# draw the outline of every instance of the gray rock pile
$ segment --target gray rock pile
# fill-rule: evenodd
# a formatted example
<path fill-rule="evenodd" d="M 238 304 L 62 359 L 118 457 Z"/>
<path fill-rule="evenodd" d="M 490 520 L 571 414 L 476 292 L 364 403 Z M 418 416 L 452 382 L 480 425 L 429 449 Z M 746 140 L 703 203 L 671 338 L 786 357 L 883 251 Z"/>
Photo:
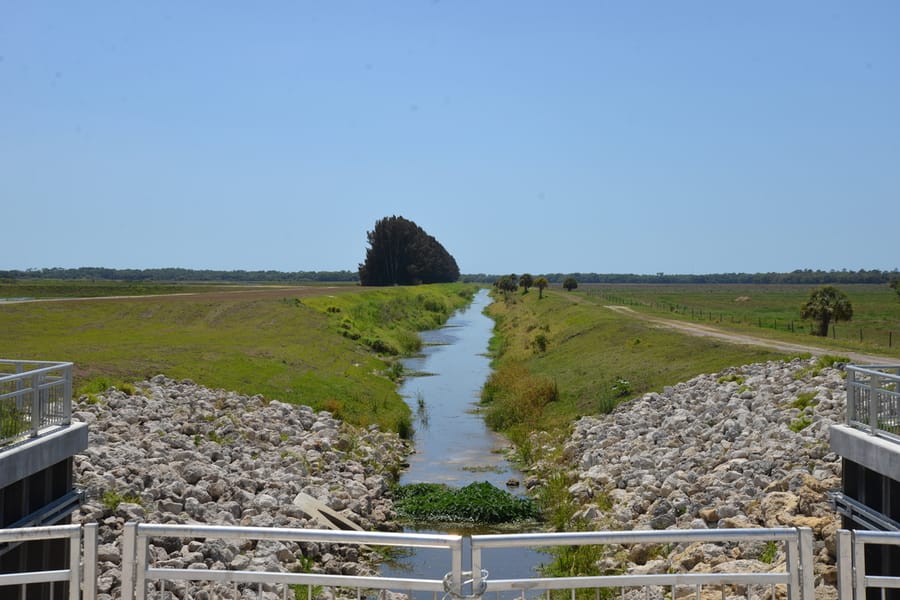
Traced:
<path fill-rule="evenodd" d="M 391 529 L 394 515 L 387 492 L 392 475 L 408 453 L 408 445 L 394 434 L 348 426 L 330 415 L 305 407 L 201 387 L 188 380 L 176 381 L 160 376 L 136 385 L 136 392 L 130 395 L 112 388 L 102 395 L 81 397 L 74 410 L 74 418 L 89 423 L 89 447 L 74 459 L 77 485 L 86 490 L 87 500 L 73 521 L 100 523 L 99 573 L 101 598 L 118 596 L 121 582 L 121 544 L 124 522 L 133 521 L 172 524 L 195 523 L 270 527 L 319 528 L 319 524 L 292 503 L 297 494 L 305 493 L 367 530 Z M 337 574 L 361 574 L 373 572 L 358 547 L 333 544 L 263 542 L 241 545 L 217 541 L 166 539 L 152 540 L 151 554 L 157 566 L 220 569 L 300 570 Z M 171 589 L 176 597 L 207 597 L 217 590 L 176 583 Z"/>
<path fill-rule="evenodd" d="M 749 365 L 695 378 L 658 393 L 650 393 L 621 405 L 609 415 L 579 419 L 562 452 L 575 482 L 569 490 L 584 506 L 577 516 L 598 529 L 728 528 L 805 526 L 813 529 L 815 537 L 817 585 L 834 586 L 834 535 L 839 523 L 825 492 L 840 489 L 840 458 L 829 450 L 829 426 L 843 421 L 846 396 L 842 371 L 834 368 L 817 369 L 813 359 Z M 632 548 L 608 565 L 634 572 L 701 571 L 775 567 L 784 560 L 783 550 L 757 544 L 740 544 L 710 553 L 710 549 L 683 545 L 661 554 L 658 549 Z"/>

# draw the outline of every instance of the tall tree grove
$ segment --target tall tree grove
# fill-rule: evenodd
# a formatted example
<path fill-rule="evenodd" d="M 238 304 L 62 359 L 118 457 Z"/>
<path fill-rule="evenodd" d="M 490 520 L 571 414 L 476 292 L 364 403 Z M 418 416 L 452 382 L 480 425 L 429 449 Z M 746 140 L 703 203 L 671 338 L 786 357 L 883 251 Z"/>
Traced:
<path fill-rule="evenodd" d="M 411 285 L 423 283 L 441 283 L 457 281 L 460 273 L 456 261 L 438 241 L 413 222 L 400 216 L 391 216 L 378 220 L 373 230 L 367 233 L 368 247 L 365 262 L 359 265 L 359 278 L 362 285 L 380 286 L 391 285 Z"/>

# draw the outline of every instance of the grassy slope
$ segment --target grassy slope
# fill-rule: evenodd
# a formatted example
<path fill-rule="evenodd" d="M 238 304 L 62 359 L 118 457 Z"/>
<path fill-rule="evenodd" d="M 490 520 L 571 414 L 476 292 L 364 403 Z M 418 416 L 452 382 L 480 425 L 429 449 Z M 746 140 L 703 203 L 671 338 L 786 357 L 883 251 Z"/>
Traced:
<path fill-rule="evenodd" d="M 547 380 L 554 382 L 558 399 L 542 402 L 529 399 L 523 401 L 521 389 L 510 394 L 499 391 L 486 409 L 489 422 L 492 411 L 516 409 L 520 412 L 523 405 L 531 406 L 518 424 L 504 427 L 515 443 L 524 441 L 527 432 L 533 429 L 562 433 L 579 416 L 609 411 L 618 401 L 685 380 L 702 373 L 718 371 L 729 366 L 781 358 L 783 354 L 754 347 L 734 345 L 705 338 L 692 337 L 653 327 L 636 319 L 625 317 L 586 300 L 577 293 L 545 289 L 543 299 L 539 300 L 537 291 L 513 295 L 509 301 L 498 300 L 489 308 L 490 313 L 497 321 L 494 344 L 495 373 L 491 380 L 502 381 L 504 371 L 512 372 L 517 381 L 533 376 L 532 388 Z M 534 341 L 542 334 L 546 340 L 546 350 L 541 352 Z M 615 387 L 620 380 L 629 384 Z"/>
<path fill-rule="evenodd" d="M 382 340 L 386 347 L 402 348 L 416 337 L 411 331 L 442 322 L 454 310 L 465 303 L 475 288 L 457 285 L 380 289 L 342 289 L 301 298 L 303 288 L 285 289 L 267 293 L 236 293 L 172 297 L 84 301 L 61 301 L 0 305 L 0 358 L 72 361 L 76 366 L 76 388 L 90 388 L 92 382 L 128 382 L 162 373 L 175 379 L 189 378 L 204 385 L 327 409 L 352 422 L 363 424 L 376 423 L 396 431 L 408 424 L 409 412 L 390 377 L 392 356 L 377 355 L 360 342 Z M 341 321 L 350 313 L 360 338 L 355 340 L 342 334 Z M 371 310 L 372 305 L 391 306 L 391 311 Z"/>
<path fill-rule="evenodd" d="M 837 286 L 849 297 L 854 309 L 853 321 L 836 323 L 837 339 L 813 337 L 809 333 L 810 322 L 799 320 L 800 307 L 818 285 L 743 285 L 733 284 L 705 285 L 670 285 L 637 284 L 633 285 L 586 285 L 579 288 L 578 293 L 599 304 L 626 304 L 634 309 L 671 318 L 714 324 L 718 327 L 762 337 L 768 337 L 796 343 L 811 343 L 831 349 L 900 357 L 900 300 L 895 292 L 886 285 L 862 284 Z"/>

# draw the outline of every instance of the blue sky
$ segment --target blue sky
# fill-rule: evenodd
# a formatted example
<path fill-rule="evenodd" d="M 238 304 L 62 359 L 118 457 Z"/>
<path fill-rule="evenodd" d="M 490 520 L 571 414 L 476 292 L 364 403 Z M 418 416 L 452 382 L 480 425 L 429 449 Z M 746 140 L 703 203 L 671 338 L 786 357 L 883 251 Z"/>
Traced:
<path fill-rule="evenodd" d="M 767 272 L 799 269 L 896 269 L 900 258 L 900 2 L 548 1 L 62 2 L 0 0 L 0 269 L 66 267 L 354 270 L 365 257 L 366 233 L 384 216 L 403 215 L 440 240 L 466 273 L 555 272 L 651 273 Z"/>

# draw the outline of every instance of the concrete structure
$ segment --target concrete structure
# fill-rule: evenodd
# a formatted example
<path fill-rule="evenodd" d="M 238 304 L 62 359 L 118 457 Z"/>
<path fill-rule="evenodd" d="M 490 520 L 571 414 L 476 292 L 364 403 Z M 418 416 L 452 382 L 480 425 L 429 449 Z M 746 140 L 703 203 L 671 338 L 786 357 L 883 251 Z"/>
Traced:
<path fill-rule="evenodd" d="M 87 448 L 88 440 L 87 424 L 71 422 L 72 363 L 55 363 L 0 360 L 0 529 L 42 526 L 68 523 L 72 512 L 79 506 L 81 498 L 73 483 L 73 456 Z M 69 546 L 65 540 L 51 540 L 0 544 L 0 574 L 34 570 L 65 568 L 68 563 Z M 13 600 L 24 597 L 42 599 L 68 597 L 67 584 L 53 585 L 45 583 L 0 589 L 0 598 Z"/>
<path fill-rule="evenodd" d="M 830 434 L 831 449 L 842 457 L 842 492 L 833 494 L 834 505 L 843 518 L 843 527 L 847 529 L 900 532 L 900 366 L 862 366 L 848 365 L 847 370 L 847 416 L 845 424 L 832 427 Z M 881 575 L 900 576 L 900 547 L 874 544 L 865 546 L 867 575 Z M 886 590 L 885 599 L 900 600 L 900 590 Z M 870 597 L 882 597 L 876 590 L 869 590 Z"/>

